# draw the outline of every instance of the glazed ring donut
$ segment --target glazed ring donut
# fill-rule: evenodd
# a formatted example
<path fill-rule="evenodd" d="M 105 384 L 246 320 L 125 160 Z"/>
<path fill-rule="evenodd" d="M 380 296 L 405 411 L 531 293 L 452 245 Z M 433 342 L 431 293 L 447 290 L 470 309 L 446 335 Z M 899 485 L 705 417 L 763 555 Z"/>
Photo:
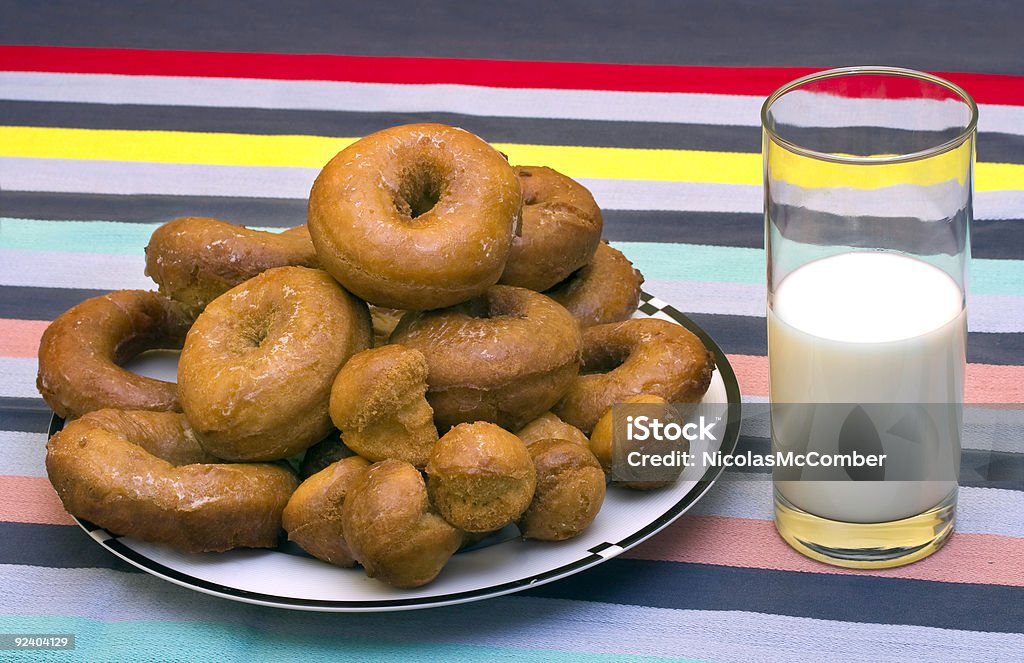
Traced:
<path fill-rule="evenodd" d="M 267 548 L 276 546 L 281 532 L 282 512 L 297 484 L 294 474 L 283 464 L 223 464 L 212 460 L 196 443 L 183 416 L 177 413 L 139 411 L 97 410 L 71 422 L 47 442 L 46 468 L 51 482 L 68 512 L 114 532 L 152 542 L 169 544 L 188 552 L 217 552 L 239 547 Z"/>
<path fill-rule="evenodd" d="M 390 128 L 361 139 L 335 156 L 318 175 L 310 194 L 308 224 L 317 253 L 326 270 L 353 293 L 375 305 L 399 309 L 434 309 L 453 305 L 477 296 L 500 279 L 520 220 L 522 197 L 515 171 L 500 154 L 481 139 L 461 129 L 435 124 L 415 124 Z"/>
<path fill-rule="evenodd" d="M 523 193 L 522 234 L 514 239 L 511 252 L 499 283 L 541 291 L 547 290 L 565 279 L 573 272 L 590 262 L 599 243 L 603 226 L 601 211 L 590 192 L 577 182 L 550 168 L 533 166 L 518 166 L 516 169 Z"/>
<path fill-rule="evenodd" d="M 154 230 L 146 250 L 146 274 L 154 280 L 164 294 L 198 311 L 222 293 L 269 268 L 293 265 L 313 267 L 319 266 L 308 231 L 303 225 L 280 233 L 252 230 L 240 225 L 206 217 L 186 217 L 173 220 Z"/>
<path fill-rule="evenodd" d="M 323 271 L 300 267 L 281 267 L 265 271 L 213 300 L 198 318 L 187 336 L 179 361 L 178 387 L 183 410 L 205 449 L 226 460 L 276 460 L 297 454 L 325 437 L 332 427 L 328 412 L 331 385 L 339 369 L 350 356 L 369 347 L 371 335 L 369 315 L 366 305 L 349 294 Z"/>
<path fill-rule="evenodd" d="M 649 318 L 593 326 L 583 332 L 583 363 L 580 374 L 562 400 L 552 411 L 560 417 L 589 435 L 602 414 L 614 404 L 640 394 L 659 396 L 670 403 L 699 401 L 709 387 L 714 368 L 713 356 L 693 333 L 681 326 L 664 320 Z"/>
<path fill-rule="evenodd" d="M 422 352 L 428 364 L 427 399 L 432 407 L 439 434 L 459 423 L 486 421 L 510 430 L 517 430 L 549 409 L 564 395 L 578 373 L 581 339 L 578 325 L 564 308 L 540 293 L 510 286 L 492 286 L 483 296 L 462 305 L 439 311 L 409 313 L 401 320 L 392 337 L 391 341 Z"/>
<path fill-rule="evenodd" d="M 590 263 L 579 270 L 564 281 L 545 293 L 563 305 L 584 327 L 621 321 L 629 319 L 638 308 L 643 276 L 622 253 L 602 241 L 598 247 Z"/>
<path fill-rule="evenodd" d="M 37 386 L 47 404 L 61 417 L 75 417 L 90 411 L 109 407 L 113 408 L 180 411 L 177 385 L 132 373 L 119 365 L 148 349 L 180 349 L 193 319 L 185 307 L 156 292 L 136 290 L 123 290 L 89 299 L 73 307 L 53 321 L 43 333 L 40 344 Z"/>

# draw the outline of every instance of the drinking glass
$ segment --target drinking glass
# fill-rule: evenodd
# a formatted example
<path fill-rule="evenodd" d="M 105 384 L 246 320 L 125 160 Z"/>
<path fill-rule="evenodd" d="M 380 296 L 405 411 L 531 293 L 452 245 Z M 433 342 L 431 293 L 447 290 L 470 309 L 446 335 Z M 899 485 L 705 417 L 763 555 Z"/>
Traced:
<path fill-rule="evenodd" d="M 966 352 L 966 282 L 969 259 L 977 105 L 959 86 L 927 73 L 893 67 L 852 67 L 821 72 L 793 81 L 769 96 L 762 109 L 766 233 L 768 345 L 773 453 L 846 457 L 869 453 L 882 458 L 881 466 L 776 466 L 773 470 L 776 529 L 790 545 L 811 558 L 844 567 L 877 568 L 909 563 L 937 551 L 954 528 Z"/>

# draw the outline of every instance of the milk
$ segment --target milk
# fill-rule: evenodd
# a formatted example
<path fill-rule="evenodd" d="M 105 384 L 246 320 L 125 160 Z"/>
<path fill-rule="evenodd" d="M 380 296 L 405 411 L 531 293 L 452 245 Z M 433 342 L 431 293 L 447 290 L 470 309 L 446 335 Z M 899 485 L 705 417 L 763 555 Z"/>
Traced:
<path fill-rule="evenodd" d="M 771 403 L 849 403 L 954 404 L 962 402 L 965 361 L 966 321 L 963 293 L 957 283 L 942 270 L 919 260 L 892 253 L 871 251 L 846 253 L 810 262 L 789 274 L 776 286 L 768 314 Z M 916 515 L 939 503 L 957 484 L 945 474 L 942 481 L 814 481 L 813 471 L 801 481 L 776 481 L 776 487 L 793 506 L 831 520 L 863 523 L 892 521 Z M 884 449 L 898 462 L 924 468 L 947 462 L 959 451 L 959 409 L 954 406 L 930 406 L 950 418 L 939 417 L 928 444 L 899 444 L 900 440 Z M 797 422 L 773 415 L 773 450 L 790 450 L 798 439 Z M 836 431 L 824 424 L 811 435 L 806 451 L 836 454 Z M 892 422 L 876 421 L 875 427 L 884 433 Z"/>

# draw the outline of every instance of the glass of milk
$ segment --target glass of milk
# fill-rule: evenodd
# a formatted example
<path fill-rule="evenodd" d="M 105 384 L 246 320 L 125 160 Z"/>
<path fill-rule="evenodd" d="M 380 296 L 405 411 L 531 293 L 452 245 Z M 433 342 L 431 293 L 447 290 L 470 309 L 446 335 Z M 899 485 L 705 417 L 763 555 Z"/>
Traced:
<path fill-rule="evenodd" d="M 977 107 L 967 92 L 947 81 L 922 72 L 888 67 L 853 67 L 822 72 L 793 81 L 769 96 L 762 109 L 766 229 L 768 342 L 776 528 L 788 543 L 807 556 L 841 567 L 878 568 L 909 563 L 937 551 L 954 528 L 966 352 L 966 295 Z M 854 466 L 856 456 L 873 457 L 876 464 Z"/>

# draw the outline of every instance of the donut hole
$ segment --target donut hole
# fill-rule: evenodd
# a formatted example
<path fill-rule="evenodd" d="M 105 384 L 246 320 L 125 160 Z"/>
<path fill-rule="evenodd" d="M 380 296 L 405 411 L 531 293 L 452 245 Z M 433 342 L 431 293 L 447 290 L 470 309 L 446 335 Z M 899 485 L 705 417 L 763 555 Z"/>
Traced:
<path fill-rule="evenodd" d="M 440 169 L 435 164 L 427 163 L 420 163 L 404 173 L 402 177 L 394 198 L 395 207 L 401 215 L 412 220 L 416 219 L 430 212 L 437 204 L 442 197 L 445 187 L 445 180 Z"/>

